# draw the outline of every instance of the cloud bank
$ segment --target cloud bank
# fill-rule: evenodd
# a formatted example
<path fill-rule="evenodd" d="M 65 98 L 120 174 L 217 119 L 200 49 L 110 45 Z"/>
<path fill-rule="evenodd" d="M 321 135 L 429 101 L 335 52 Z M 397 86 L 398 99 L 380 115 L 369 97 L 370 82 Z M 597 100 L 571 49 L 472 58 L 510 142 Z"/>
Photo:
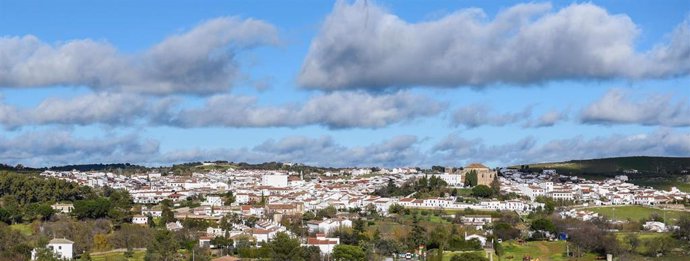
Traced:
<path fill-rule="evenodd" d="M 554 11 L 549 4 L 519 4 L 500 11 L 492 20 L 480 9 L 462 9 L 439 19 L 410 23 L 372 3 L 339 1 L 325 20 L 318 35 L 313 39 L 298 79 L 299 84 L 308 88 L 332 90 L 360 88 L 365 89 L 400 88 L 416 86 L 483 86 L 502 83 L 527 85 L 556 80 L 665 78 L 690 74 L 690 22 L 684 21 L 669 35 L 669 39 L 644 52 L 637 52 L 634 47 L 639 29 L 627 15 L 610 13 L 605 9 L 590 3 L 574 4 Z"/>
<path fill-rule="evenodd" d="M 533 137 L 526 137 L 515 142 L 503 144 L 489 144 L 481 139 L 468 139 L 456 133 L 449 135 L 427 148 L 423 144 L 427 141 L 412 135 L 403 135 L 361 146 L 347 146 L 339 143 L 330 136 L 311 137 L 303 136 L 290 136 L 267 140 L 250 147 L 202 149 L 192 148 L 161 151 L 158 141 L 142 138 L 135 134 L 119 135 L 106 135 L 92 138 L 78 137 L 68 131 L 34 131 L 11 137 L 0 137 L 0 163 L 23 164 L 29 166 L 47 166 L 69 164 L 126 162 L 149 165 L 165 165 L 175 163 L 212 160 L 223 160 L 256 163 L 271 161 L 303 163 L 313 165 L 339 167 L 366 166 L 380 166 L 391 167 L 444 165 L 461 166 L 470 162 L 486 162 L 498 166 L 526 163 L 621 156 L 657 155 L 662 156 L 687 156 L 690 152 L 690 133 L 680 132 L 662 128 L 652 132 L 632 135 L 613 135 L 588 138 L 579 136 L 540 143 Z"/>
<path fill-rule="evenodd" d="M 623 89 L 611 89 L 598 100 L 585 107 L 581 112 L 580 119 L 582 123 L 591 124 L 613 125 L 614 124 L 634 124 L 660 126 L 675 127 L 685 127 L 690 126 L 690 105 L 686 96 L 679 99 L 674 99 L 674 94 L 645 94 L 643 99 L 635 99 L 631 93 Z"/>
<path fill-rule="evenodd" d="M 0 87 L 33 87 L 62 85 L 73 86 L 86 86 L 96 90 L 118 90 L 132 92 L 154 94 L 183 93 L 204 94 L 227 91 L 237 79 L 240 73 L 238 62 L 235 57 L 238 52 L 254 46 L 276 44 L 278 40 L 277 29 L 272 25 L 263 21 L 252 19 L 242 19 L 235 17 L 223 17 L 207 21 L 185 32 L 171 36 L 141 53 L 133 54 L 123 54 L 107 42 L 85 39 L 72 40 L 53 44 L 44 42 L 32 35 L 0 37 Z"/>
<path fill-rule="evenodd" d="M 362 92 L 336 92 L 325 94 L 315 95 L 305 102 L 271 106 L 259 105 L 256 97 L 222 94 L 209 97 L 203 105 L 195 107 L 178 108 L 179 99 L 172 97 L 158 99 L 141 95 L 117 93 L 92 93 L 67 99 L 49 98 L 33 108 L 19 108 L 0 102 L 0 123 L 7 129 L 17 129 L 24 126 L 39 125 L 83 125 L 101 124 L 109 126 L 127 126 L 146 125 L 188 128 L 215 127 L 233 127 L 237 128 L 258 127 L 297 127 L 315 125 L 335 129 L 358 128 L 380 128 L 421 118 L 435 116 L 445 109 L 446 104 L 422 95 L 416 95 L 409 92 L 375 95 Z"/>

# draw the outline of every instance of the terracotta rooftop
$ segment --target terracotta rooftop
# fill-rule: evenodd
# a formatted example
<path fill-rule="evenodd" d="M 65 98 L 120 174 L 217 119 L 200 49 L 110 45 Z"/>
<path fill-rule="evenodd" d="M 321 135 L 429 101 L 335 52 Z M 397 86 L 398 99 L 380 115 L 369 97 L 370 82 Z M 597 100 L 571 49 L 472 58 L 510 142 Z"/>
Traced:
<path fill-rule="evenodd" d="M 487 169 L 489 168 L 484 165 L 480 163 L 472 163 L 468 165 L 464 168 L 487 168 Z"/>

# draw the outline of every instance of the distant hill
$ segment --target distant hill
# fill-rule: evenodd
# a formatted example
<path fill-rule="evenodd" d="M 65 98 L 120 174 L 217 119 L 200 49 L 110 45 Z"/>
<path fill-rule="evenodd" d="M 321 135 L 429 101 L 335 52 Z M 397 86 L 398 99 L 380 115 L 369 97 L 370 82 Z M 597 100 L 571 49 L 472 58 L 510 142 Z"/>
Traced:
<path fill-rule="evenodd" d="M 572 160 L 563 162 L 541 163 L 511 166 L 510 168 L 515 168 L 528 167 L 529 169 L 537 171 L 545 169 L 555 169 L 560 173 L 564 174 L 583 175 L 591 174 L 596 175 L 614 175 L 623 173 L 624 170 L 636 170 L 640 172 L 639 175 L 652 176 L 661 176 L 677 174 L 690 170 L 690 157 L 661 157 L 635 156 L 633 157 L 622 157 L 580 160 Z"/>
<path fill-rule="evenodd" d="M 82 164 L 76 165 L 54 166 L 47 169 L 57 171 L 69 171 L 73 170 L 82 171 L 114 171 L 118 170 L 127 171 L 145 171 L 149 168 L 142 166 L 126 163 L 102 164 Z"/>

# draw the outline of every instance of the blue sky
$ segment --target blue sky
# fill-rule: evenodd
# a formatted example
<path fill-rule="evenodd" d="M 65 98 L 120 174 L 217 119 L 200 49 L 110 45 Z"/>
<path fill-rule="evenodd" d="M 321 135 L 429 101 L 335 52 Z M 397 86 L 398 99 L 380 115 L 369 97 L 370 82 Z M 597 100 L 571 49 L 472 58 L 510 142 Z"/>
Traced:
<path fill-rule="evenodd" d="M 289 161 L 328 166 L 399 166 L 462 165 L 476 161 L 495 166 L 524 163 L 600 157 L 638 155 L 690 156 L 690 4 L 686 1 L 596 1 L 592 2 L 446 1 L 148 1 L 0 1 L 0 162 L 36 166 L 104 162 L 129 162 L 150 165 L 209 160 L 250 161 Z"/>

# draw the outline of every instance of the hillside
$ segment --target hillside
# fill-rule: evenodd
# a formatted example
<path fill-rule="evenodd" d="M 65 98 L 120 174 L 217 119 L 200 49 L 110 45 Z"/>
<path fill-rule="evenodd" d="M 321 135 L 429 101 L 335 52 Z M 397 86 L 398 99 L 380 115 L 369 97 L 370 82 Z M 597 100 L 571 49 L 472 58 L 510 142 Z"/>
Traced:
<path fill-rule="evenodd" d="M 560 173 L 564 174 L 585 175 L 590 174 L 606 176 L 620 174 L 625 170 L 629 170 L 633 169 L 639 171 L 639 175 L 650 176 L 663 176 L 675 174 L 680 174 L 685 170 L 690 170 L 690 157 L 658 157 L 636 156 L 634 157 L 622 157 L 580 160 L 573 160 L 562 162 L 528 164 L 529 169 L 535 170 L 550 169 L 555 169 Z M 509 168 L 521 168 L 520 164 Z"/>

